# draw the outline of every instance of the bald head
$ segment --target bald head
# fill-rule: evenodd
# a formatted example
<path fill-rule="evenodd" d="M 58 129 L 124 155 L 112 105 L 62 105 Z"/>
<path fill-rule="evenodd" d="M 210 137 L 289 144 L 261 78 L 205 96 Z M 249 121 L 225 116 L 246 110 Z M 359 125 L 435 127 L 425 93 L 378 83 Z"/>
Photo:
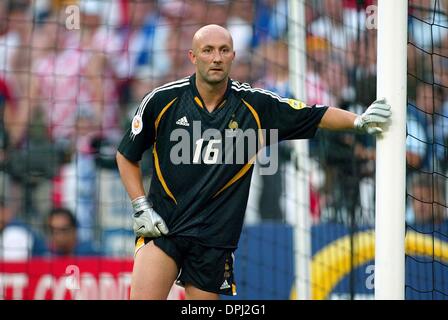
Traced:
<path fill-rule="evenodd" d="M 195 34 L 192 41 L 192 48 L 189 52 L 189 57 L 192 63 L 195 65 L 197 77 L 197 81 L 211 85 L 219 85 L 226 86 L 232 63 L 235 57 L 235 53 L 233 49 L 233 40 L 228 30 L 216 24 L 211 24 L 200 28 Z"/>
<path fill-rule="evenodd" d="M 228 44 L 233 51 L 233 40 L 230 32 L 226 29 L 218 25 L 214 24 L 210 24 L 203 27 L 198 30 L 193 37 L 192 42 L 192 49 L 195 53 L 202 46 L 215 39 L 222 41 Z"/>

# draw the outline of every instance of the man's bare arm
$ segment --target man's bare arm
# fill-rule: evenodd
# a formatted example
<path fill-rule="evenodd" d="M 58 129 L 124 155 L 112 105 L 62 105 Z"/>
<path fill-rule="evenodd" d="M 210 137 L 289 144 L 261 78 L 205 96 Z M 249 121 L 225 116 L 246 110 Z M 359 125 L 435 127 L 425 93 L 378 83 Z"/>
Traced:
<path fill-rule="evenodd" d="M 145 195 L 141 170 L 139 164 L 131 161 L 126 158 L 119 152 L 116 153 L 116 159 L 122 181 L 129 196 L 131 200 L 132 200 Z"/>
<path fill-rule="evenodd" d="M 319 127 L 324 129 L 335 130 L 345 130 L 354 129 L 354 123 L 357 115 L 351 112 L 336 108 L 330 106 L 322 118 Z"/>
<path fill-rule="evenodd" d="M 383 126 L 388 122 L 391 115 L 391 108 L 383 98 L 372 103 L 362 115 L 358 115 L 351 112 L 336 108 L 330 107 L 328 109 L 322 118 L 319 127 L 321 128 L 333 130 L 341 130 L 354 129 L 361 133 L 378 134 L 383 132 Z"/>
<path fill-rule="evenodd" d="M 120 152 L 117 152 L 116 159 L 122 181 L 129 196 L 134 210 L 133 218 L 134 218 L 133 228 L 136 236 L 151 237 L 158 237 L 164 234 L 168 234 L 169 230 L 164 221 L 156 211 L 152 207 L 145 194 L 141 172 L 139 164 L 126 159 Z"/>

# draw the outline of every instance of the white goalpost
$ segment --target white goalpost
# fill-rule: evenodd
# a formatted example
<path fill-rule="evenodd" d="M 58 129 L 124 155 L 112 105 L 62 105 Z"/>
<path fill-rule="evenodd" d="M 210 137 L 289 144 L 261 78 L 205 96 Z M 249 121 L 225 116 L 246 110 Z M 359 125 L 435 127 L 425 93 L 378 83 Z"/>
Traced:
<path fill-rule="evenodd" d="M 295 276 L 294 284 L 296 297 L 301 300 L 307 300 L 311 299 L 311 241 L 310 199 L 309 180 L 310 182 L 309 169 L 310 161 L 309 159 L 308 140 L 296 140 L 294 145 L 298 170 L 296 172 L 296 195 L 297 213 L 294 228 L 294 235 L 293 242 L 294 254 Z M 289 0 L 288 4 L 289 8 L 289 36 L 288 40 L 289 44 L 289 65 L 291 90 L 296 99 L 303 101 L 307 101 L 306 92 L 306 36 L 305 13 L 305 0 Z"/>
<path fill-rule="evenodd" d="M 407 87 L 407 30 L 408 4 L 406 0 L 378 0 L 377 23 L 378 28 L 377 75 L 377 98 L 385 97 L 392 108 L 391 124 L 383 135 L 377 138 L 376 153 L 376 178 L 375 259 L 375 299 L 404 299 L 405 287 L 405 218 L 406 180 L 406 109 Z M 310 163 L 307 141 L 295 141 L 298 169 L 296 175 L 296 195 L 297 209 L 294 233 L 295 296 L 302 300 L 310 300 L 312 296 L 312 284 L 311 263 L 312 259 L 311 236 L 311 227 L 309 195 Z M 289 10 L 289 55 L 290 81 L 292 92 L 297 99 L 306 101 L 306 45 L 305 0 L 288 0 Z"/>
<path fill-rule="evenodd" d="M 385 97 L 392 108 L 392 114 L 391 125 L 383 135 L 377 139 L 376 152 L 376 210 L 375 233 L 375 299 L 382 300 L 389 299 L 400 300 L 404 299 L 405 287 L 405 218 L 406 180 L 406 108 L 407 86 L 407 18 L 408 4 L 406 0 L 379 0 L 378 5 L 377 98 Z"/>

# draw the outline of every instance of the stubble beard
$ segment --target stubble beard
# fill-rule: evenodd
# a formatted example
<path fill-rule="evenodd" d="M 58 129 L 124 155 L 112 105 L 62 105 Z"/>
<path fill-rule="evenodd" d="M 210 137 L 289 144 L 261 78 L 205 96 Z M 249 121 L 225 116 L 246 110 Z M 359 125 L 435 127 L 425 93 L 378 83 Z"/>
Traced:
<path fill-rule="evenodd" d="M 212 76 L 207 73 L 209 72 L 200 72 L 201 77 L 204 82 L 210 85 L 217 85 L 227 81 L 229 73 L 229 72 L 222 71 L 222 76 Z"/>

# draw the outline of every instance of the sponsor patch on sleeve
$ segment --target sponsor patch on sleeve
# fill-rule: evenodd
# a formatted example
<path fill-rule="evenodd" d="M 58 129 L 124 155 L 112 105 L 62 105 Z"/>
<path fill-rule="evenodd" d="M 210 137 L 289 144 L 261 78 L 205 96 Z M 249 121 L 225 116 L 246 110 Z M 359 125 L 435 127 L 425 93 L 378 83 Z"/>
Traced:
<path fill-rule="evenodd" d="M 288 104 L 294 109 L 299 110 L 304 108 L 308 106 L 303 102 L 298 100 L 292 99 L 288 99 Z"/>
<path fill-rule="evenodd" d="M 138 135 L 142 130 L 143 128 L 143 124 L 141 116 L 137 115 L 135 115 L 132 121 L 132 125 L 131 123 L 132 128 L 132 132 L 134 135 Z"/>

